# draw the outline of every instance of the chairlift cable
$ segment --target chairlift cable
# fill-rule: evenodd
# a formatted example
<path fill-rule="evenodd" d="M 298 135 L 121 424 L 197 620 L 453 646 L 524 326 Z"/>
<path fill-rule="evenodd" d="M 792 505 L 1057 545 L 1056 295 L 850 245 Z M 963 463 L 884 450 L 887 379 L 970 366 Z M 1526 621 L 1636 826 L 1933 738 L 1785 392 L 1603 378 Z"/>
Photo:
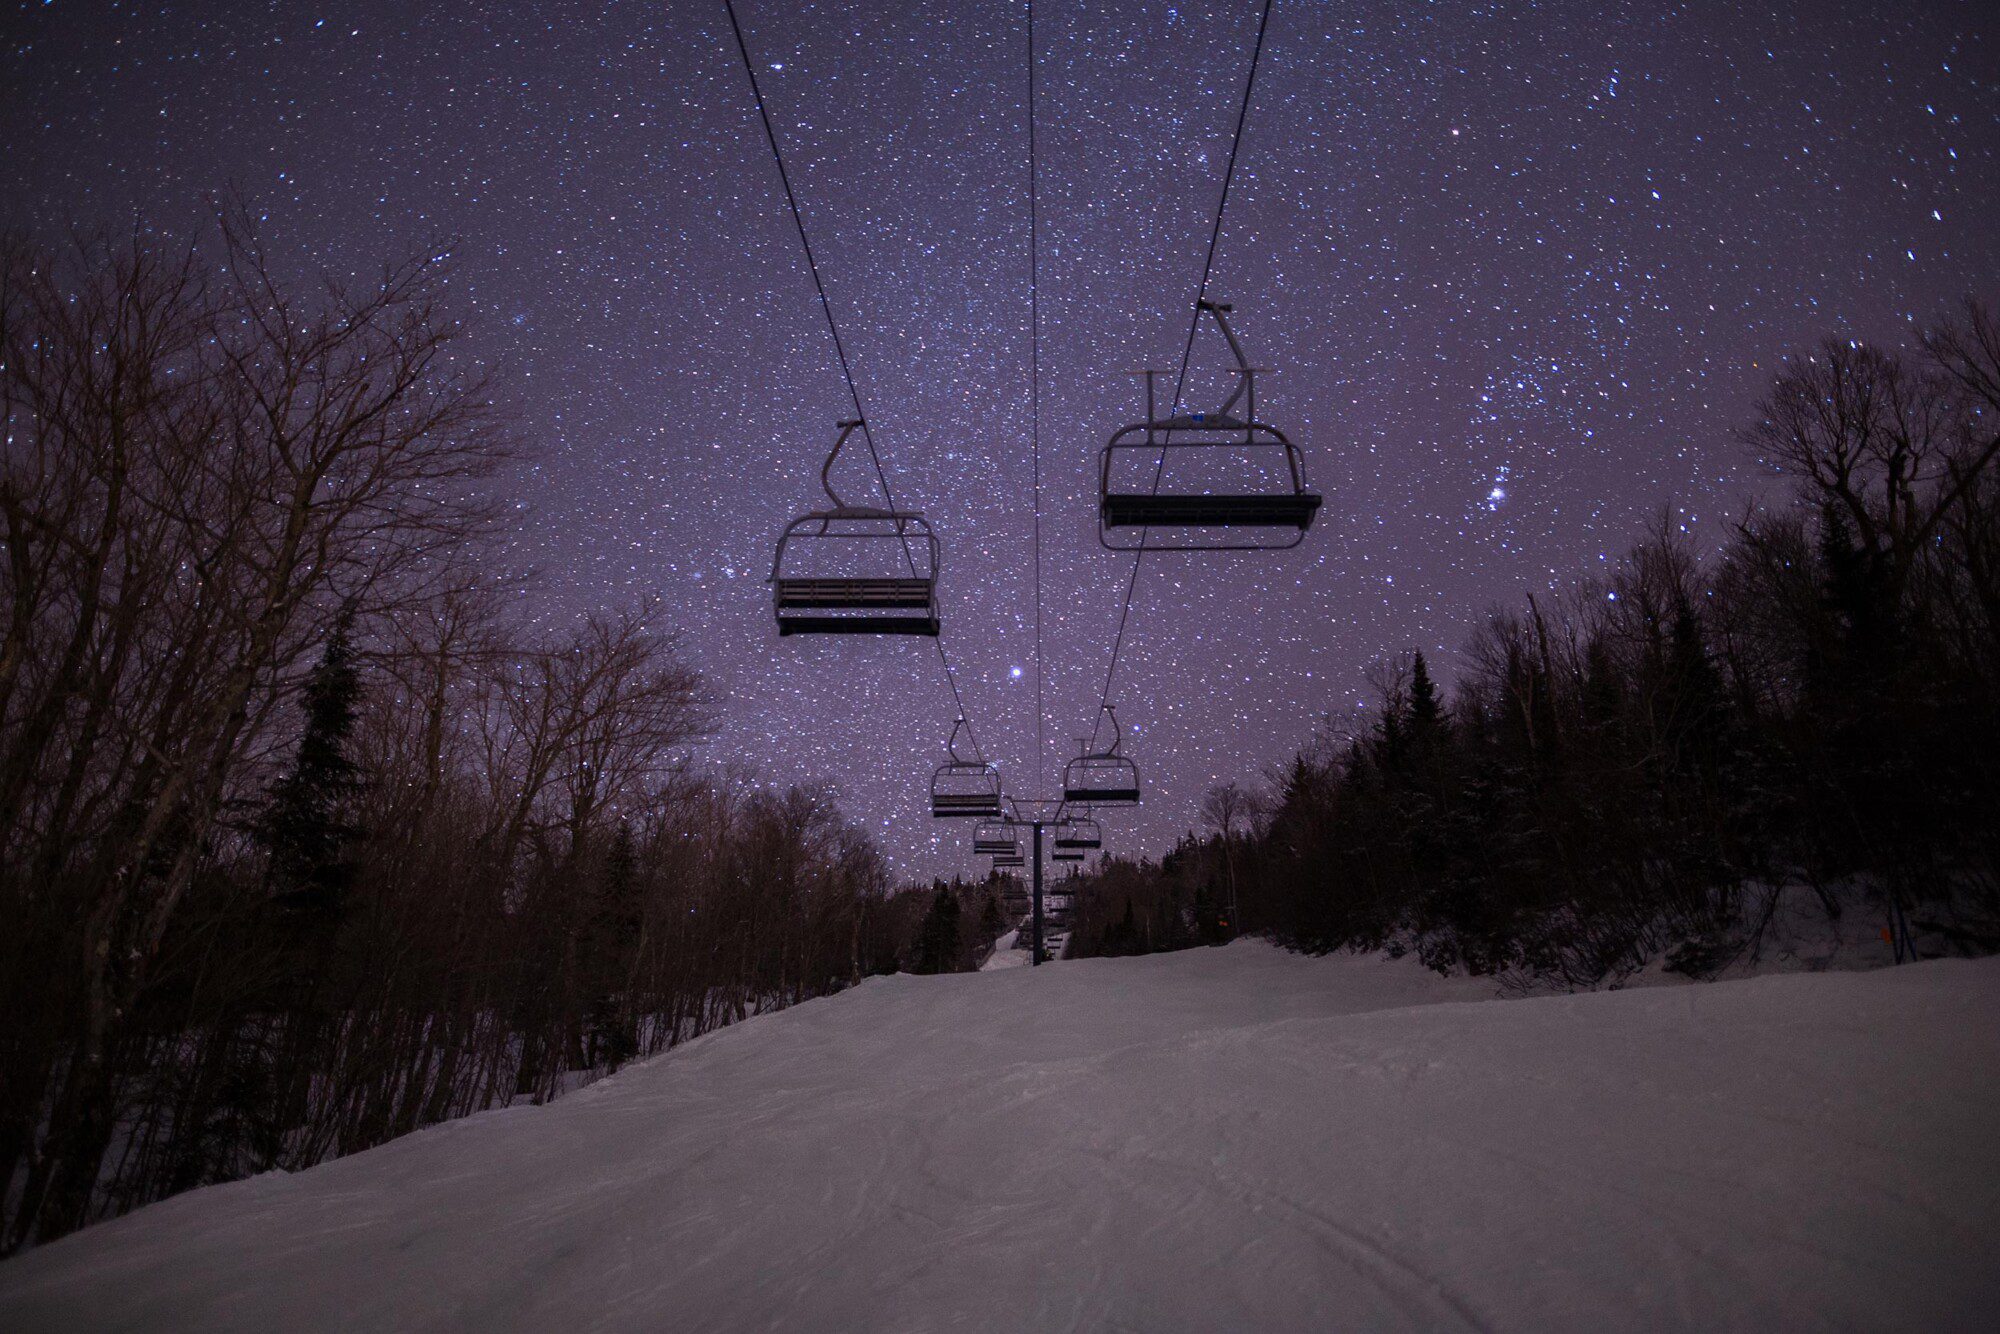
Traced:
<path fill-rule="evenodd" d="M 1218 245 L 1269 20 L 1274 0 L 1264 0 L 1219 199 L 1179 371 L 1169 417 L 1178 416 L 1194 343 Z M 1143 534 L 1123 599 L 1097 718 L 1104 717 L 1103 705 L 1110 700 L 1136 586 L 1146 550 Z M 1164 449 L 1154 471 L 1153 488 L 1157 492 L 1165 462 Z M 1094 722 L 1091 734 L 1094 745 L 1098 726 Z"/>
<path fill-rule="evenodd" d="M 1042 781 L 1045 755 L 1044 677 L 1043 662 L 1041 540 L 1041 485 L 1039 459 L 1038 157 L 1036 127 L 1037 81 L 1033 0 L 1027 0 L 1028 148 L 1028 188 L 1030 235 L 1030 341 L 1031 345 L 1030 418 L 1033 508 L 1033 580 L 1034 590 L 1035 750 L 1032 771 L 1037 789 Z"/>
<path fill-rule="evenodd" d="M 854 377 L 790 178 L 733 0 L 724 0 L 725 8 L 765 134 L 826 323 L 860 428 L 889 511 L 897 508 Z M 966 713 L 959 685 L 940 636 L 933 640 L 956 708 L 956 717 L 964 722 L 976 756 L 983 755 L 976 733 Z M 905 538 L 902 547 L 913 576 L 918 568 Z"/>

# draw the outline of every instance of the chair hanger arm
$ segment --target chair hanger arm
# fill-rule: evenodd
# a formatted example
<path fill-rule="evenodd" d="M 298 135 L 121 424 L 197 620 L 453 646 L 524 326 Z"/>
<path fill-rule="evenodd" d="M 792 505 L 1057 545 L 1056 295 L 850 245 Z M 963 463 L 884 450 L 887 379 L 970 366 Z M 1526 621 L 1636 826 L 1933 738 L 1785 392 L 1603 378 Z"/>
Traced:
<path fill-rule="evenodd" d="M 836 509 L 845 509 L 844 503 L 832 487 L 830 479 L 830 471 L 851 433 L 864 424 L 861 419 L 838 421 L 839 434 L 823 465 L 821 475 L 822 487 Z"/>

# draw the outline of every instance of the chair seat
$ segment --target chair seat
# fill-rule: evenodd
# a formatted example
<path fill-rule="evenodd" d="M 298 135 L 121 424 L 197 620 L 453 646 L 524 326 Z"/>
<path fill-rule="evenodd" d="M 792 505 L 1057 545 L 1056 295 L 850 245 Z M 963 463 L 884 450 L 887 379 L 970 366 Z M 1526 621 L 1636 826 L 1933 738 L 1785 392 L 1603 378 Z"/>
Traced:
<path fill-rule="evenodd" d="M 997 817 L 1001 812 L 1000 798 L 991 794 L 960 795 L 956 794 L 935 794 L 932 799 L 933 815 L 939 817 Z"/>
<path fill-rule="evenodd" d="M 1065 788 L 1063 799 L 1067 802 L 1094 804 L 1137 804 L 1139 800 L 1139 791 L 1136 786 L 1116 788 Z"/>
<path fill-rule="evenodd" d="M 1256 495 L 1183 495 L 1128 493 L 1108 493 L 1102 497 L 1101 510 L 1106 528 L 1153 526 L 1170 527 L 1288 527 L 1307 531 L 1324 499 L 1318 494 L 1305 492 Z"/>

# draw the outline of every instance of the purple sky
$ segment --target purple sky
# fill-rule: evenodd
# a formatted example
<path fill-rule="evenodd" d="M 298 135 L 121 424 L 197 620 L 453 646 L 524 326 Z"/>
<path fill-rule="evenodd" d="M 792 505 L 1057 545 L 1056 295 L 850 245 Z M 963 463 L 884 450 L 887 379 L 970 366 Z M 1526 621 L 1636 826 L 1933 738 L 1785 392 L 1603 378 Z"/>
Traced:
<path fill-rule="evenodd" d="M 1279 2 L 1273 16 L 1213 282 L 1259 365 L 1263 413 L 1304 445 L 1326 508 L 1303 547 L 1278 555 L 1147 559 L 1112 695 L 1150 788 L 1145 806 L 1106 819 L 1109 846 L 1161 851 L 1215 780 L 1254 777 L 1361 695 L 1372 658 L 1421 647 L 1444 669 L 1483 610 L 1599 569 L 1668 503 L 1707 541 L 1767 483 L 1733 438 L 1784 352 L 1829 332 L 1893 344 L 1961 293 L 2000 295 L 2000 10 L 1989 4 L 1724 6 Z M 516 474 L 519 552 L 547 571 L 532 610 L 548 620 L 657 595 L 672 605 L 724 708 L 712 754 L 782 781 L 828 782 L 908 872 L 978 869 L 963 824 L 928 819 L 924 784 L 952 725 L 950 698 L 928 641 L 776 639 L 763 581 L 779 526 L 818 497 L 817 470 L 846 399 L 719 0 L 599 6 L 92 4 L 55 0 L 7 14 L 0 85 L 0 222 L 37 228 L 146 214 L 172 228 L 203 216 L 210 191 L 235 187 L 298 256 L 349 272 L 440 236 L 458 240 L 457 287 L 476 355 L 513 367 L 528 458 Z M 981 739 L 1018 791 L 1037 786 L 1030 553 L 1024 5 L 990 0 L 800 4 L 741 0 L 740 10 L 892 483 L 944 537 L 944 640 Z M 1137 411 L 1131 368 L 1172 365 L 1183 341 L 1259 5 L 1044 2 L 1037 11 L 1041 83 L 1045 786 L 1096 708 L 1130 560 L 1098 549 L 1093 515 L 1096 450 Z M 1191 398 L 1208 398 L 1220 349 L 1204 334 Z"/>

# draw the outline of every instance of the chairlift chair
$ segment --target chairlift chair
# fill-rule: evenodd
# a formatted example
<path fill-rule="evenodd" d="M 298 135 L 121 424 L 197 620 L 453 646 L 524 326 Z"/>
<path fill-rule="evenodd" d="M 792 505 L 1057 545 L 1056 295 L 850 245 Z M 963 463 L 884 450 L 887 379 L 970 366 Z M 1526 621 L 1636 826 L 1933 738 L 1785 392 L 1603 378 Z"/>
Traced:
<path fill-rule="evenodd" d="M 1074 816 L 1061 821 L 1055 826 L 1053 842 L 1058 856 L 1066 852 L 1081 852 L 1100 848 L 1102 843 L 1100 826 L 1097 821 L 1086 816 Z"/>
<path fill-rule="evenodd" d="M 1215 551 L 1288 549 L 1301 543 L 1324 499 L 1304 482 L 1302 451 L 1278 428 L 1256 420 L 1255 373 L 1225 316 L 1231 305 L 1203 300 L 1197 309 L 1212 314 L 1234 357 L 1240 382 L 1218 410 L 1157 418 L 1153 370 L 1144 371 L 1146 418 L 1115 433 L 1100 454 L 1100 541 L 1108 550 Z M 1222 488 L 1163 490 L 1169 462 L 1190 463 L 1209 460 L 1224 477 Z M 1115 535 L 1134 528 L 1142 530 L 1136 540 L 1115 540 Z"/>
<path fill-rule="evenodd" d="M 983 822 L 975 828 L 973 838 L 974 853 L 981 855 L 1006 856 L 1019 856 L 1019 840 L 1014 826 L 1004 821 L 992 820 Z"/>
<path fill-rule="evenodd" d="M 874 634 L 938 636 L 939 619 L 936 589 L 940 544 L 921 512 L 846 505 L 831 486 L 830 471 L 851 433 L 864 425 L 859 419 L 839 422 L 839 435 L 822 468 L 822 486 L 833 505 L 829 509 L 807 513 L 789 522 L 779 538 L 770 579 L 779 634 Z"/>
<path fill-rule="evenodd" d="M 1026 859 L 1022 853 L 1016 851 L 1012 853 L 996 855 L 992 858 L 991 866 L 996 869 L 1006 869 L 1021 868 L 1026 865 Z"/>
<path fill-rule="evenodd" d="M 1087 859 L 1087 853 L 1081 850 L 1065 849 L 1059 845 L 1051 852 L 1051 859 L 1056 862 L 1080 863 Z"/>
<path fill-rule="evenodd" d="M 1140 799 L 1139 776 L 1136 764 L 1119 753 L 1122 743 L 1122 731 L 1116 719 L 1114 706 L 1106 704 L 1102 710 L 1110 725 L 1111 741 L 1104 751 L 1092 752 L 1087 741 L 1081 745 L 1079 757 L 1068 762 L 1064 774 L 1064 802 L 1096 807 L 1137 805 Z"/>
<path fill-rule="evenodd" d="M 973 818 L 996 819 L 1002 815 L 1002 782 L 998 770 L 978 757 L 966 760 L 955 748 L 961 728 L 970 736 L 969 724 L 962 718 L 956 722 L 948 744 L 948 760 L 934 771 L 931 787 L 931 811 L 934 818 Z"/>

